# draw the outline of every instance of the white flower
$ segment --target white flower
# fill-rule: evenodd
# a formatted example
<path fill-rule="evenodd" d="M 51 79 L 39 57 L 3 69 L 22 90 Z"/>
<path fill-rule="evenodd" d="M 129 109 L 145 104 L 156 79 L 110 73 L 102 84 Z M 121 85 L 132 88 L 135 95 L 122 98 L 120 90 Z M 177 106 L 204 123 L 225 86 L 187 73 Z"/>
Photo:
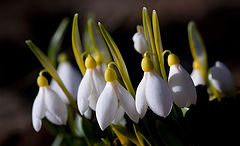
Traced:
<path fill-rule="evenodd" d="M 142 61 L 142 68 L 144 72 L 144 74 L 143 78 L 137 88 L 136 95 L 136 107 L 137 111 L 140 115 L 141 118 L 143 118 L 147 110 L 148 106 L 149 106 L 152 111 L 156 114 L 162 117 L 164 117 L 168 116 L 172 108 L 172 102 L 173 104 L 172 96 L 171 92 L 167 84 L 154 70 L 154 68 L 152 62 L 149 57 L 145 56 Z"/>
<path fill-rule="evenodd" d="M 199 68 L 200 67 L 197 61 L 194 61 L 193 64 L 193 70 L 191 74 L 191 77 L 195 86 L 202 85 L 206 85 L 206 84 Z"/>
<path fill-rule="evenodd" d="M 96 68 L 96 61 L 90 56 L 89 55 L 86 59 L 85 63 L 86 69 L 87 67 L 86 72 L 79 86 L 78 90 L 78 94 L 77 98 L 78 108 L 81 114 L 83 115 L 89 106 L 91 109 L 95 111 L 98 98 L 102 91 L 105 85 L 105 81 L 104 78 L 101 73 L 100 74 Z"/>
<path fill-rule="evenodd" d="M 169 76 L 168 78 L 169 86 L 172 92 L 173 96 L 173 100 L 175 104 L 179 107 L 183 108 L 184 107 L 188 107 L 192 104 L 196 104 L 197 98 L 196 90 L 193 82 L 190 76 L 186 70 L 179 64 L 179 60 L 177 56 L 171 53 L 168 57 L 168 63 L 170 67 Z"/>
<path fill-rule="evenodd" d="M 57 70 L 58 75 L 59 73 L 60 78 L 64 84 L 67 89 L 70 93 L 75 100 L 77 96 L 78 86 L 81 80 L 81 76 L 79 72 L 74 68 L 70 62 L 66 61 L 59 63 Z M 55 91 L 58 93 L 58 94 L 66 104 L 69 104 L 69 101 L 65 94 L 55 80 L 53 79 L 50 83 L 50 87 Z"/>
<path fill-rule="evenodd" d="M 141 54 L 144 54 L 147 50 L 148 47 L 146 42 L 144 34 L 140 32 L 136 32 L 138 33 L 135 33 L 132 39 L 133 39 L 134 45 L 135 50 Z"/>
<path fill-rule="evenodd" d="M 116 72 L 112 68 L 108 68 L 105 73 L 105 78 L 107 82 L 105 87 L 99 98 L 97 102 L 96 109 L 96 114 L 97 120 L 101 129 L 104 130 L 111 123 L 117 123 L 122 119 L 125 112 L 126 112 L 129 117 L 135 122 L 137 123 L 139 119 L 139 116 L 136 110 L 133 97 L 132 96 L 127 90 L 118 83 L 117 78 Z"/>
<path fill-rule="evenodd" d="M 199 69 L 193 69 L 192 74 L 191 72 L 191 77 L 195 86 L 201 85 L 205 85 L 204 79 L 203 78 Z"/>
<path fill-rule="evenodd" d="M 211 82 L 212 84 L 219 92 L 228 94 L 232 94 L 234 91 L 234 83 L 232 75 L 228 68 L 221 62 L 219 61 L 217 61 L 214 66 L 210 68 L 210 72 L 208 76 L 208 78 Z"/>
<path fill-rule="evenodd" d="M 40 75 L 38 78 L 38 82 L 39 90 L 38 94 L 35 99 L 33 104 L 32 111 L 32 123 L 34 128 L 36 132 L 40 131 L 42 125 L 42 121 L 41 120 L 45 117 L 50 121 L 55 124 L 58 125 L 65 125 L 67 121 L 67 109 L 65 104 L 61 99 L 56 92 L 51 89 L 48 85 L 48 81 L 47 80 L 44 76 Z"/>

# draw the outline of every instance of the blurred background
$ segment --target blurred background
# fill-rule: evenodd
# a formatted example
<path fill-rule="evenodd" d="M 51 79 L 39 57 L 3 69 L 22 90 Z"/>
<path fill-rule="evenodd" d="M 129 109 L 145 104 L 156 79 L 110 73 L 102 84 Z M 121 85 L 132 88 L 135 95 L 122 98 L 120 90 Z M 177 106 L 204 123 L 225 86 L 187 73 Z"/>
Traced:
<path fill-rule="evenodd" d="M 44 128 L 37 134 L 33 129 L 31 123 L 31 110 L 33 101 L 38 91 L 36 80 L 38 73 L 42 68 L 41 65 L 26 45 L 24 40 L 31 39 L 42 50 L 46 52 L 51 37 L 64 17 L 68 17 L 71 21 L 69 26 L 62 46 L 67 49 L 71 49 L 71 25 L 73 17 L 75 13 L 79 13 L 80 31 L 83 30 L 83 24 L 86 14 L 90 12 L 95 14 L 97 21 L 101 22 L 110 33 L 117 44 L 126 62 L 134 88 L 136 88 L 142 77 L 142 72 L 140 66 L 141 56 L 134 50 L 133 45 L 132 37 L 136 31 L 136 25 L 142 24 L 141 13 L 143 5 L 148 8 L 149 13 L 155 9 L 158 15 L 160 23 L 161 35 L 164 49 L 169 49 L 180 57 L 183 65 L 190 73 L 192 69 L 192 58 L 189 47 L 187 32 L 187 23 L 193 19 L 196 23 L 204 39 L 208 54 L 210 67 L 218 60 L 224 62 L 230 69 L 239 88 L 240 84 L 240 61 L 239 57 L 240 25 L 240 0 L 144 0 L 123 0 L 119 1 L 115 0 L 57 0 L 43 0 L 39 1 L 27 0 L 15 1 L 17 0 L 0 0 L 0 64 L 1 68 L 0 73 L 0 145 L 50 145 L 54 137 Z"/>

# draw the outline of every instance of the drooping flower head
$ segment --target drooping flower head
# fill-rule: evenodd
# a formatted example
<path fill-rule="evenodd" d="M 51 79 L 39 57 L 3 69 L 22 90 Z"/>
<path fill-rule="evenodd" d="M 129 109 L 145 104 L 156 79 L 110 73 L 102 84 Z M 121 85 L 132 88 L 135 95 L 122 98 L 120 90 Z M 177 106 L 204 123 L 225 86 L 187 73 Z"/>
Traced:
<path fill-rule="evenodd" d="M 234 87 L 234 83 L 232 75 L 228 68 L 227 69 L 226 65 L 219 61 L 218 60 L 215 64 L 215 66 L 211 67 L 209 73 L 208 78 L 211 83 L 217 91 L 221 93 L 221 94 L 230 95 L 234 94 L 235 91 Z"/>
<path fill-rule="evenodd" d="M 144 70 L 144 74 L 143 78 L 137 88 L 136 95 L 136 108 L 138 113 L 139 113 L 141 118 L 143 118 L 147 110 L 148 106 L 149 106 L 152 111 L 156 114 L 162 117 L 164 117 L 168 116 L 172 108 L 173 101 L 171 92 L 167 84 L 154 70 L 154 66 L 149 56 L 145 55 L 141 63 L 142 67 L 143 72 Z"/>
<path fill-rule="evenodd" d="M 129 117 L 135 122 L 137 123 L 139 119 L 139 116 L 136 110 L 133 97 L 132 96 L 122 85 L 118 83 L 116 71 L 112 68 L 108 67 L 105 73 L 105 79 L 107 83 L 99 98 L 97 102 L 96 109 L 96 114 L 97 120 L 101 129 L 103 130 L 107 127 L 108 127 L 110 123 L 117 123 L 123 118 L 125 111 Z"/>
<path fill-rule="evenodd" d="M 66 54 L 60 54 L 58 60 L 59 64 L 57 68 L 57 72 L 62 81 L 74 99 L 76 99 L 77 95 L 78 86 L 81 80 L 81 76 L 80 74 L 68 60 Z M 69 101 L 65 94 L 57 83 L 53 78 L 50 83 L 50 87 L 56 92 L 58 93 L 58 94 L 66 104 L 69 104 Z"/>
<path fill-rule="evenodd" d="M 148 47 L 145 39 L 145 35 L 144 35 L 143 31 L 139 30 L 141 31 L 136 32 L 134 35 L 132 39 L 134 43 L 134 47 L 137 52 L 141 54 L 143 54 L 147 51 Z"/>
<path fill-rule="evenodd" d="M 175 104 L 179 107 L 183 108 L 184 107 L 188 107 L 192 104 L 196 104 L 197 98 L 196 90 L 193 82 L 190 76 L 186 70 L 182 67 L 178 58 L 175 54 L 171 53 L 168 57 L 168 64 L 170 67 L 170 69 L 168 79 L 168 83 L 170 88 L 173 95 L 173 100 Z"/>
<path fill-rule="evenodd" d="M 78 107 L 79 110 L 82 115 L 84 114 L 88 107 L 88 106 L 93 110 L 95 111 L 98 98 L 102 91 L 106 83 L 105 82 L 104 78 L 100 72 L 96 69 L 96 63 L 95 59 L 91 56 L 90 55 L 85 59 L 86 72 L 79 86 L 78 91 L 77 101 Z"/>
<path fill-rule="evenodd" d="M 195 86 L 202 85 L 206 85 L 206 84 L 199 68 L 199 63 L 196 61 L 194 61 L 193 64 L 193 70 L 191 74 L 191 77 Z"/>
<path fill-rule="evenodd" d="M 38 94 L 35 99 L 33 104 L 32 111 L 32 123 L 34 128 L 36 132 L 40 131 L 42 124 L 42 119 L 45 117 L 51 122 L 57 125 L 65 125 L 67 121 L 67 109 L 65 104 L 56 92 L 54 91 L 49 87 L 47 79 L 42 75 L 40 74 L 37 80 L 38 86 L 39 86 L 39 90 Z"/>

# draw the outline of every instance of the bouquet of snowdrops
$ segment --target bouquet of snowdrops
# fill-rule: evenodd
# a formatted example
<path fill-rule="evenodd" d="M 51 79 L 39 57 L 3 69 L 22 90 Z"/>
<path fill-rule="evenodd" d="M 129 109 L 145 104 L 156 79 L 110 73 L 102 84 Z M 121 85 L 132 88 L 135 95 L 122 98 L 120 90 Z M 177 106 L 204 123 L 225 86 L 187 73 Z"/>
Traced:
<path fill-rule="evenodd" d="M 186 139 L 181 136 L 179 131 L 184 132 L 182 124 L 186 115 L 198 102 L 197 92 L 196 87 L 201 88 L 205 87 L 209 102 L 216 99 L 220 100 L 227 96 L 235 96 L 236 93 L 231 73 L 225 65 L 218 60 L 214 66 L 208 69 L 207 54 L 203 41 L 197 28 L 195 22 L 190 22 L 188 26 L 188 33 L 190 48 L 194 61 L 191 75 L 184 69 L 178 57 L 174 53 L 169 50 L 164 50 L 161 40 L 160 31 L 157 12 L 153 9 L 151 22 L 146 8 L 143 8 L 142 13 L 143 24 L 137 27 L 137 31 L 133 37 L 134 47 L 139 54 L 143 56 L 141 64 L 143 77 L 135 91 L 129 76 L 127 68 L 120 52 L 113 39 L 101 23 L 97 24 L 92 16 L 88 17 L 86 23 L 86 28 L 83 35 L 84 47 L 82 47 L 80 37 L 78 25 L 78 14 L 74 15 L 72 27 L 72 45 L 73 51 L 76 61 L 81 73 L 70 63 L 69 58 L 65 53 L 59 53 L 61 41 L 69 21 L 64 18 L 52 39 L 49 46 L 48 55 L 44 54 L 30 39 L 25 42 L 41 63 L 45 69 L 41 70 L 37 79 L 37 83 L 39 87 L 39 91 L 33 104 L 32 113 L 32 124 L 36 132 L 40 131 L 43 119 L 49 127 L 54 127 L 56 135 L 53 145 L 164 145 L 187 145 L 192 144 Z M 165 69 L 165 63 L 169 65 L 169 74 L 167 75 Z M 50 74 L 52 78 L 49 84 L 46 74 Z M 167 55 L 167 62 L 163 57 Z M 57 63 L 56 55 L 59 54 Z"/>

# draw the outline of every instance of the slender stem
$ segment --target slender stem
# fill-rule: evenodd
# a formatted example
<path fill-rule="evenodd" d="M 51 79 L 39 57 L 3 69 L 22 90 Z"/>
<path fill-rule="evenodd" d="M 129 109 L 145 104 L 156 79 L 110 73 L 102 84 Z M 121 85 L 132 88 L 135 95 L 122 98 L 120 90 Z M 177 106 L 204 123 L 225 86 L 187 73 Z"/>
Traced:
<path fill-rule="evenodd" d="M 44 75 L 42 74 L 46 72 L 47 73 L 49 72 L 45 69 L 44 69 L 39 72 L 39 76 L 40 76 Z"/>
<path fill-rule="evenodd" d="M 171 54 L 171 51 L 170 50 L 166 50 L 162 53 L 162 57 L 165 57 L 163 56 L 167 53 Z"/>

